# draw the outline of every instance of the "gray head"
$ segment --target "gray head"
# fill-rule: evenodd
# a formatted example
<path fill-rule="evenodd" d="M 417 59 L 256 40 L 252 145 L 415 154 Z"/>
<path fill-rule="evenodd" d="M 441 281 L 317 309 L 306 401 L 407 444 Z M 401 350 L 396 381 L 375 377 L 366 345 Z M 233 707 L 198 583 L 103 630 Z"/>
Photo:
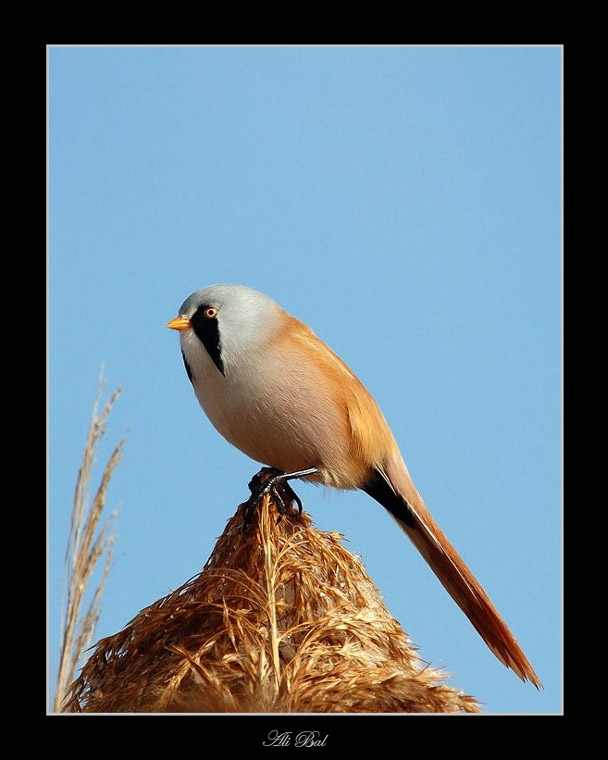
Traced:
<path fill-rule="evenodd" d="M 225 311 L 229 314 L 249 314 L 249 318 L 263 308 L 265 303 L 267 309 L 274 310 L 277 305 L 271 298 L 258 291 L 246 286 L 229 284 L 218 284 L 205 287 L 194 292 L 184 301 L 179 310 L 179 315 L 191 318 L 194 313 L 201 305 L 206 304 Z"/>
<path fill-rule="evenodd" d="M 196 335 L 221 371 L 266 338 L 278 327 L 282 310 L 271 298 L 255 290 L 245 286 L 226 284 L 219 284 L 206 287 L 196 291 L 187 298 L 179 309 L 179 316 L 189 320 Z M 185 349 L 186 335 L 182 334 L 182 348 Z"/>

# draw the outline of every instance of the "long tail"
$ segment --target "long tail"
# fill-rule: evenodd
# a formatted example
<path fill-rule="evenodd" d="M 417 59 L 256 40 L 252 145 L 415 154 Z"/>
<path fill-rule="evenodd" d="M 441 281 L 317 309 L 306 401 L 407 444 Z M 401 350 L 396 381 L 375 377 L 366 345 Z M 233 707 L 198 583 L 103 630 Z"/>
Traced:
<path fill-rule="evenodd" d="M 376 470 L 375 477 L 363 489 L 387 509 L 417 548 L 445 588 L 469 619 L 489 648 L 504 665 L 512 670 L 524 681 L 528 680 L 538 689 L 542 688 L 542 684 L 515 638 L 483 589 L 432 517 L 412 481 L 403 460 L 399 456 Z"/>

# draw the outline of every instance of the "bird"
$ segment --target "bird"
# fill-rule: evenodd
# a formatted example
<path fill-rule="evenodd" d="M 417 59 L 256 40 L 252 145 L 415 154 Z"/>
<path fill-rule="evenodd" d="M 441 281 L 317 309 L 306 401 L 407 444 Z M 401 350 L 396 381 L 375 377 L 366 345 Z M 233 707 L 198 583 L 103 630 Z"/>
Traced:
<path fill-rule="evenodd" d="M 432 516 L 414 484 L 396 440 L 375 399 L 345 362 L 308 327 L 268 296 L 245 285 L 216 284 L 192 292 L 166 326 L 179 332 L 182 359 L 197 400 L 214 427 L 224 438 L 250 458 L 278 472 L 277 478 L 296 479 L 344 490 L 362 490 L 384 507 L 397 522 L 498 660 L 524 681 L 529 681 L 539 690 L 543 685 L 517 641 L 485 591 Z"/>

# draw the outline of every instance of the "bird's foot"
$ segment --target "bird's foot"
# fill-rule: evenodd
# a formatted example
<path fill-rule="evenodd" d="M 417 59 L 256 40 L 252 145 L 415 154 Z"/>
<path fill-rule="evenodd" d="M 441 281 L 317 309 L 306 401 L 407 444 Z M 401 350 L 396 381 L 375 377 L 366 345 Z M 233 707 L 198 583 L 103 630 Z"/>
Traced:
<path fill-rule="evenodd" d="M 282 516 L 288 512 L 295 501 L 297 505 L 299 514 L 302 514 L 302 502 L 290 485 L 289 480 L 299 478 L 316 473 L 316 467 L 290 473 L 285 473 L 275 468 L 264 467 L 253 477 L 249 484 L 251 495 L 246 503 L 244 512 L 243 529 L 247 527 L 253 514 L 266 494 L 272 493 L 279 513 L 278 523 L 282 518 Z"/>

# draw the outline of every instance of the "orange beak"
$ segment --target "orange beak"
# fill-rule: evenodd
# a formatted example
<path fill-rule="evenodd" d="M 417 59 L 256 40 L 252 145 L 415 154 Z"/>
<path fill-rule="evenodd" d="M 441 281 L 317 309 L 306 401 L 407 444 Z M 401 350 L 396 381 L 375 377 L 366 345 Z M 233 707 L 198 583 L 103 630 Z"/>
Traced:
<path fill-rule="evenodd" d="M 188 329 L 192 327 L 190 320 L 182 316 L 178 316 L 167 323 L 166 327 L 174 330 L 181 331 Z"/>

